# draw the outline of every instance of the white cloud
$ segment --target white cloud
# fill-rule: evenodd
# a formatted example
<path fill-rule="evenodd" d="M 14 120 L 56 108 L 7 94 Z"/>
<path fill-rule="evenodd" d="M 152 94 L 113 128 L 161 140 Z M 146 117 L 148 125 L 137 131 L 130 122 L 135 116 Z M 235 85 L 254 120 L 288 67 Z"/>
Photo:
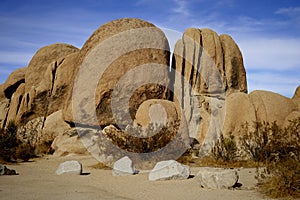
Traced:
<path fill-rule="evenodd" d="M 27 65 L 33 56 L 34 55 L 33 53 L 15 52 L 4 51 L 0 51 L 0 63 L 6 64 L 6 63 L 10 65 L 19 65 L 17 66 L 22 67 L 27 66 Z"/>
<path fill-rule="evenodd" d="M 296 68 L 300 69 L 300 38 L 291 39 L 287 38 L 267 38 L 252 36 L 248 36 L 243 38 L 238 39 L 238 44 L 243 53 L 245 65 L 248 69 L 257 69 L 280 70 L 294 69 Z"/>
<path fill-rule="evenodd" d="M 281 8 L 276 11 L 275 14 L 284 14 L 299 13 L 300 15 L 300 7 L 290 7 L 286 8 Z"/>
<path fill-rule="evenodd" d="M 183 0 L 174 0 L 174 1 L 177 5 L 177 7 L 173 8 L 172 11 L 178 14 L 180 14 L 184 16 L 189 16 L 190 14 L 187 7 L 187 1 Z"/>
<path fill-rule="evenodd" d="M 249 92 L 253 91 L 254 90 L 263 90 L 272 91 L 288 97 L 292 97 L 294 94 L 296 88 L 300 85 L 300 81 L 298 77 L 300 76 L 300 71 L 297 75 L 297 73 L 293 74 L 282 74 L 274 72 L 268 71 L 270 72 L 253 72 L 247 73 L 248 88 Z"/>

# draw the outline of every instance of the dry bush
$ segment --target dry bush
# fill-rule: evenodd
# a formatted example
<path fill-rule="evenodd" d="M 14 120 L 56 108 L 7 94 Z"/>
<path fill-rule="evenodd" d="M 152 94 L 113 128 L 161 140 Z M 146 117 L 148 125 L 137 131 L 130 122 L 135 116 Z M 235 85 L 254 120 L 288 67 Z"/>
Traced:
<path fill-rule="evenodd" d="M 19 140 L 17 138 L 17 132 L 18 128 L 15 122 L 14 121 L 10 121 L 8 124 L 6 129 L 1 129 L 0 134 L 0 155 L 4 161 L 10 162 L 11 161 L 16 160 L 16 148 L 17 148 L 19 144 Z"/>
<path fill-rule="evenodd" d="M 128 126 L 125 131 L 120 130 L 116 130 L 108 131 L 104 134 L 116 145 L 122 149 L 130 152 L 141 153 L 147 153 L 156 151 L 166 146 L 172 140 L 176 137 L 180 124 L 180 122 L 172 122 L 174 123 L 169 123 L 164 126 L 160 125 L 150 124 L 145 131 L 141 126 Z"/>
<path fill-rule="evenodd" d="M 23 143 L 18 139 L 17 135 L 18 131 L 18 127 L 16 123 L 14 121 L 10 121 L 5 129 L 0 130 L 0 156 L 3 160 L 8 162 L 15 161 L 18 159 L 20 159 L 24 161 L 27 161 L 31 158 L 35 156 L 33 146 L 28 143 Z"/>
<path fill-rule="evenodd" d="M 212 152 L 211 152 L 214 159 L 218 161 L 228 162 L 232 162 L 236 160 L 237 156 L 237 150 L 238 150 L 236 142 L 234 137 L 232 133 L 231 134 L 230 132 L 228 137 L 224 137 L 223 134 L 221 134 L 215 145 L 212 149 Z"/>
<path fill-rule="evenodd" d="M 260 191 L 268 196 L 275 198 L 288 197 L 300 197 L 300 118 L 290 121 L 290 124 L 286 128 L 281 128 L 274 122 L 270 124 L 268 123 L 259 123 L 257 132 L 253 132 L 250 138 L 247 136 L 250 142 L 252 137 L 253 140 L 251 144 L 243 147 L 249 150 L 248 151 L 254 160 L 263 162 L 265 166 L 265 170 L 260 173 L 258 169 L 257 177 L 259 184 Z M 265 137 L 259 142 L 259 131 L 265 131 Z M 258 145 L 263 145 L 261 149 L 255 149 Z"/>

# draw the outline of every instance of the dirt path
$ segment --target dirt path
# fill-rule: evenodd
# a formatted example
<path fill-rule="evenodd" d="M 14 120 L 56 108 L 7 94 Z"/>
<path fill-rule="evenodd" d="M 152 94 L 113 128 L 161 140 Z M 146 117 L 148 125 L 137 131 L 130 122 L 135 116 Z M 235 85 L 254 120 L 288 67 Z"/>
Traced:
<path fill-rule="evenodd" d="M 211 190 L 201 188 L 196 179 L 192 178 L 187 180 L 175 181 L 176 180 L 166 181 L 148 181 L 148 174 L 145 173 L 133 176 L 119 177 L 113 177 L 110 170 L 104 170 L 94 169 L 89 166 L 98 163 L 94 158 L 87 156 L 71 156 L 58 158 L 50 156 L 46 158 L 37 159 L 32 162 L 11 165 L 7 165 L 10 169 L 14 169 L 20 174 L 17 176 L 0 176 L 0 199 L 14 200 L 25 200 L 44 199 L 48 200 L 57 199 L 70 199 L 74 200 L 78 199 L 122 199 L 151 200 L 168 199 L 215 200 L 242 200 L 251 200 L 264 199 L 261 195 L 253 189 L 256 183 L 255 177 L 255 169 L 240 169 L 239 174 L 240 178 L 239 183 L 244 184 L 240 190 Z M 55 171 L 60 163 L 64 161 L 73 159 L 80 161 L 83 165 L 83 171 L 87 175 L 55 175 Z M 192 174 L 196 174 L 198 170 L 197 168 L 191 168 Z"/>

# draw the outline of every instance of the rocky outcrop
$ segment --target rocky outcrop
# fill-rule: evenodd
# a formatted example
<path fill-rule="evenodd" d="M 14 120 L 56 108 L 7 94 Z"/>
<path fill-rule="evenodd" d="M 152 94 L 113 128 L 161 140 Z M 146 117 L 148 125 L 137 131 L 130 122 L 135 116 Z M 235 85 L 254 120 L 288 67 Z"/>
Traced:
<path fill-rule="evenodd" d="M 221 47 L 222 45 L 223 53 L 224 64 L 226 83 L 225 81 L 226 95 L 230 94 L 234 92 L 240 92 L 247 93 L 247 89 L 246 72 L 243 63 L 243 58 L 238 46 L 232 38 L 231 36 L 224 34 L 220 35 Z"/>
<path fill-rule="evenodd" d="M 297 106 L 294 101 L 288 98 L 278 94 L 268 91 L 254 91 L 249 94 L 239 93 L 234 93 L 230 95 L 226 98 L 226 113 L 224 125 L 222 129 L 223 134 L 233 133 L 237 137 L 235 138 L 240 138 L 241 134 L 243 134 L 242 130 L 246 123 L 250 124 L 249 125 L 249 131 L 254 131 L 256 126 L 253 126 L 253 122 L 266 122 L 271 123 L 276 121 L 277 125 L 280 127 L 285 127 L 288 123 L 289 120 L 297 118 L 299 111 Z"/>
<path fill-rule="evenodd" d="M 195 177 L 203 188 L 216 189 L 229 189 L 233 187 L 237 183 L 239 178 L 238 174 L 236 170 L 226 169 L 216 168 L 212 168 L 204 167 L 206 168 L 201 168 L 200 170 Z"/>
<path fill-rule="evenodd" d="M 188 122 L 190 137 L 196 138 L 202 146 L 202 153 L 205 154 L 212 146 L 218 138 L 221 132 L 225 116 L 225 101 L 226 95 L 237 92 L 247 93 L 246 73 L 243 65 L 243 61 L 241 53 L 237 45 L 230 36 L 226 35 L 218 36 L 217 33 L 209 29 L 201 29 L 189 28 L 183 34 L 182 39 L 178 40 L 175 46 L 172 62 L 172 67 L 173 71 L 171 80 L 173 80 L 174 102 L 176 98 L 179 106 L 183 111 Z"/>
<path fill-rule="evenodd" d="M 25 83 L 25 75 L 27 68 L 19 68 L 10 74 L 10 75 L 6 81 L 3 86 L 3 91 L 5 95 L 6 98 L 10 99 L 13 94 L 22 83 Z"/>
<path fill-rule="evenodd" d="M 292 96 L 292 100 L 298 107 L 299 112 L 300 110 L 300 87 L 299 85 L 296 89 L 296 90 L 293 97 Z"/>
<path fill-rule="evenodd" d="M 112 124 L 118 124 L 118 126 L 123 128 L 132 121 L 139 106 L 142 102 L 148 99 L 168 99 L 168 92 L 167 88 L 169 81 L 169 74 L 168 70 L 169 62 L 169 47 L 168 42 L 163 32 L 150 23 L 139 19 L 129 19 L 125 18 L 109 22 L 94 32 L 81 49 L 78 59 L 78 63 L 80 67 L 73 90 L 73 94 L 66 106 L 74 105 L 72 111 L 74 119 L 67 119 L 73 122 L 82 124 L 106 126 Z M 96 117 L 94 113 L 96 110 Z"/>
<path fill-rule="evenodd" d="M 20 110 L 17 117 L 17 121 L 20 123 L 25 123 L 33 119 L 41 116 L 46 117 L 54 112 L 63 108 L 63 104 L 60 104 L 58 108 L 54 109 L 54 106 L 51 106 L 51 110 L 49 105 L 51 101 L 51 94 L 53 90 L 54 84 L 56 77 L 57 71 L 64 61 L 66 56 L 75 52 L 79 50 L 77 48 L 67 44 L 54 44 L 42 48 L 34 55 L 29 64 L 26 71 L 25 78 L 25 93 L 21 102 L 20 106 Z"/>
<path fill-rule="evenodd" d="M 187 179 L 190 175 L 190 169 L 188 166 L 181 164 L 174 160 L 167 160 L 169 161 L 164 161 L 158 162 L 149 174 L 149 179 L 150 181 L 165 180 L 178 180 Z"/>
<path fill-rule="evenodd" d="M 150 124 L 162 125 L 166 125 L 169 123 L 173 123 L 180 120 L 181 116 L 181 110 L 177 109 L 175 103 L 167 100 L 152 99 L 145 101 L 139 106 L 139 107 L 136 113 L 134 123 L 143 127 L 147 127 Z"/>
<path fill-rule="evenodd" d="M 10 105 L 8 114 L 7 118 L 7 122 L 14 120 L 17 118 L 19 111 L 21 102 L 23 98 L 25 91 L 25 83 L 22 83 L 18 88 L 13 94 L 11 97 Z"/>
<path fill-rule="evenodd" d="M 64 132 L 60 132 L 57 137 L 53 141 L 51 146 L 54 151 L 54 156 L 65 156 L 71 154 L 88 154 L 88 147 L 85 146 L 82 141 L 78 133 L 82 133 L 83 132 L 82 128 L 71 128 Z M 88 130 L 94 134 L 96 134 L 96 131 L 92 130 L 93 129 L 88 129 Z"/>

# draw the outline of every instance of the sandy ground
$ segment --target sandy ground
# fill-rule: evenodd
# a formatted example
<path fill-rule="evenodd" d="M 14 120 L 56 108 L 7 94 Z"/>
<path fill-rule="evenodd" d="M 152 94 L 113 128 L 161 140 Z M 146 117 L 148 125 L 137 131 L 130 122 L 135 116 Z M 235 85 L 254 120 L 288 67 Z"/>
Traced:
<path fill-rule="evenodd" d="M 256 182 L 255 177 L 255 169 L 239 169 L 239 181 L 242 185 L 241 189 L 227 190 L 213 190 L 201 188 L 199 184 L 195 178 L 191 178 L 187 180 L 155 181 L 148 181 L 148 174 L 144 173 L 132 176 L 118 177 L 112 177 L 112 170 L 102 170 L 89 167 L 97 163 L 95 159 L 89 156 L 76 156 L 58 157 L 51 156 L 33 160 L 35 161 L 24 163 L 7 165 L 8 168 L 16 170 L 20 175 L 14 176 L 0 176 L 0 199 L 5 199 L 9 200 L 42 199 L 50 200 L 55 199 L 68 199 L 72 200 L 81 199 L 116 199 L 157 200 L 161 199 L 202 200 L 212 200 L 216 199 L 229 200 L 250 200 L 265 199 L 254 189 Z M 55 171 L 60 163 L 67 160 L 79 160 L 83 165 L 83 171 L 84 175 L 56 175 Z M 192 174 L 195 175 L 199 169 L 195 168 L 191 168 Z"/>

